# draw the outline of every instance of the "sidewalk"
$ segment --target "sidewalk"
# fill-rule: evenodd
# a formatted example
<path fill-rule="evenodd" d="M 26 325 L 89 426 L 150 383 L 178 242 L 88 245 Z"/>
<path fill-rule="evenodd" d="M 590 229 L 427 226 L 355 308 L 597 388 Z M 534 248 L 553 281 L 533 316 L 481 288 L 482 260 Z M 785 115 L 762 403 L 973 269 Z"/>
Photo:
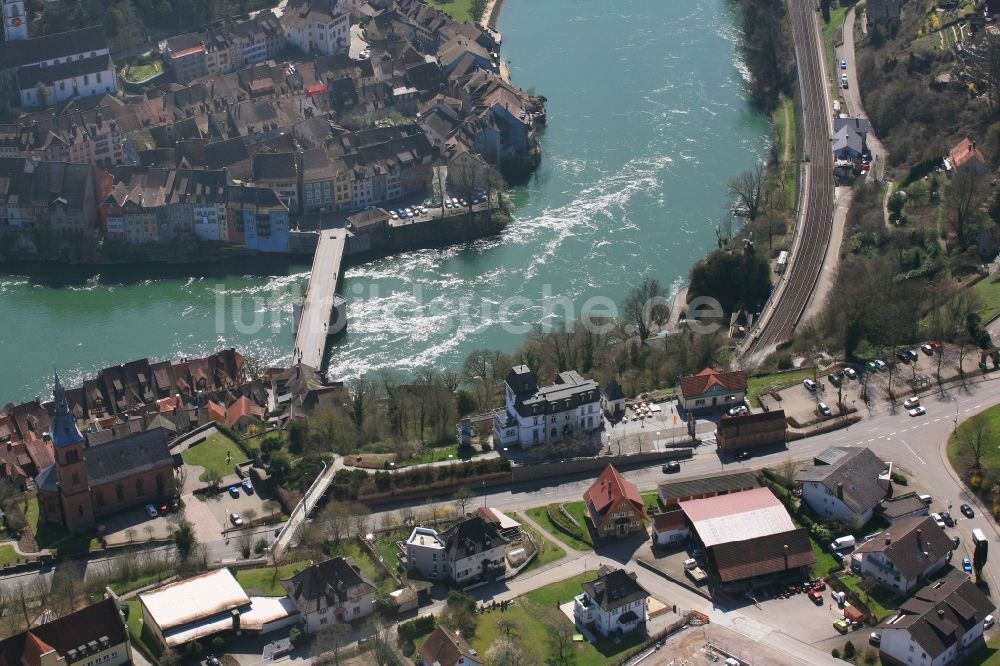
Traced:
<path fill-rule="evenodd" d="M 282 528 L 280 533 L 271 547 L 279 557 L 292 542 L 318 501 L 327 491 L 338 471 L 343 468 L 343 458 L 336 454 L 318 478 L 312 484 L 299 503 L 293 510 L 289 519 Z"/>

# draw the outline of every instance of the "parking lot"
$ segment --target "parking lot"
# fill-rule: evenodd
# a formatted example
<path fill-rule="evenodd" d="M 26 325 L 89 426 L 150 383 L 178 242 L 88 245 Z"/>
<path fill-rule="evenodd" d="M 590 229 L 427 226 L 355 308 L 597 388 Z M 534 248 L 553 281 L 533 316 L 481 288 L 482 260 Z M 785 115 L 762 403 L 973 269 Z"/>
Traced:
<path fill-rule="evenodd" d="M 197 538 L 201 541 L 217 540 L 225 536 L 225 531 L 236 528 L 229 515 L 235 512 L 247 524 L 252 519 L 260 519 L 275 510 L 280 511 L 280 507 L 270 503 L 271 497 L 258 491 L 248 494 L 242 486 L 238 486 L 240 495 L 234 498 L 227 489 L 213 496 L 206 496 L 189 494 L 184 496 L 184 512 L 187 519 L 192 525 Z"/>
<path fill-rule="evenodd" d="M 128 511 L 116 514 L 107 518 L 104 523 L 105 529 L 105 540 L 108 545 L 118 545 L 141 541 L 169 539 L 182 519 L 182 514 L 169 512 L 159 515 L 155 518 L 151 518 L 144 507 L 137 507 Z"/>
<path fill-rule="evenodd" d="M 784 599 L 776 599 L 777 590 L 773 589 L 769 595 L 762 591 L 758 591 L 757 604 L 751 604 L 740 610 L 751 619 L 757 615 L 762 622 L 773 622 L 775 618 L 781 618 L 781 630 L 803 642 L 813 644 L 843 636 L 833 627 L 833 622 L 843 617 L 843 610 L 831 596 L 831 591 L 829 587 L 823 591 L 823 604 L 817 604 L 804 593 L 794 594 Z"/>

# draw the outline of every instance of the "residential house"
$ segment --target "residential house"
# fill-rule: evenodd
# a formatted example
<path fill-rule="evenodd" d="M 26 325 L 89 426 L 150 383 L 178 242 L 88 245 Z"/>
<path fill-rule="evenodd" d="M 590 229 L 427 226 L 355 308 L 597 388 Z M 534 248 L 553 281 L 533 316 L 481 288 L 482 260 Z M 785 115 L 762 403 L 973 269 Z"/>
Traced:
<path fill-rule="evenodd" d="M 96 230 L 98 215 L 93 168 L 89 165 L 52 162 L 20 158 L 0 158 L 0 227 L 31 230 L 38 225 L 45 225 L 58 236 L 90 234 Z"/>
<path fill-rule="evenodd" d="M 875 512 L 886 520 L 890 525 L 901 519 L 913 516 L 929 516 L 929 506 L 919 498 L 916 492 L 910 492 L 905 494 L 884 498 Z"/>
<path fill-rule="evenodd" d="M 732 416 L 723 415 L 717 424 L 716 437 L 717 448 L 725 454 L 730 455 L 771 446 L 784 445 L 786 441 L 787 421 L 783 410 L 779 409 L 770 411 Z"/>
<path fill-rule="evenodd" d="M 637 582 L 635 574 L 622 569 L 613 570 L 603 564 L 598 571 L 598 577 L 593 581 L 583 583 L 581 594 L 574 598 L 574 619 L 577 627 L 596 633 L 598 638 L 618 638 L 639 631 L 645 631 L 648 608 L 649 593 Z"/>
<path fill-rule="evenodd" d="M 861 558 L 861 573 L 864 577 L 905 596 L 934 576 L 951 558 L 951 552 L 955 547 L 950 538 L 930 516 L 912 516 L 896 520 L 891 526 L 859 546 L 855 551 Z"/>
<path fill-rule="evenodd" d="M 613 379 L 602 389 L 601 404 L 604 414 L 610 419 L 617 419 L 624 415 L 625 409 L 625 395 L 623 390 L 617 380 Z"/>
<path fill-rule="evenodd" d="M 366 577 L 354 561 L 348 557 L 336 557 L 307 567 L 281 582 L 289 598 L 293 601 L 305 623 L 307 633 L 315 633 L 328 624 L 353 622 L 368 616 L 376 610 L 375 596 L 378 589 Z"/>
<path fill-rule="evenodd" d="M 441 626 L 437 627 L 419 647 L 414 661 L 420 666 L 484 666 L 483 657 L 459 634 Z"/>
<path fill-rule="evenodd" d="M 684 411 L 694 413 L 718 410 L 725 410 L 744 402 L 747 388 L 746 373 L 742 371 L 720 372 L 710 368 L 706 368 L 697 374 L 683 377 L 680 382 L 678 393 L 679 405 Z"/>
<path fill-rule="evenodd" d="M 889 494 L 891 464 L 883 461 L 868 448 L 852 447 L 829 447 L 814 458 L 813 463 L 796 474 L 795 481 L 802 484 L 802 499 L 817 516 L 838 521 L 854 527 L 859 527 L 870 520 L 879 504 Z"/>
<path fill-rule="evenodd" d="M 994 603 L 963 572 L 953 571 L 947 575 L 925 586 L 901 605 L 897 614 L 879 625 L 877 631 L 881 634 L 880 657 L 882 664 L 897 666 L 916 664 L 923 666 L 942 666 L 958 663 L 983 646 L 984 618 L 996 611 Z"/>
<path fill-rule="evenodd" d="M 984 176 L 988 171 L 986 161 L 975 141 L 966 137 L 951 149 L 945 161 L 946 172 L 951 176 L 963 170 L 977 176 Z"/>
<path fill-rule="evenodd" d="M 299 197 L 298 168 L 296 156 L 294 152 L 283 152 L 279 153 L 261 152 L 252 156 L 252 182 L 258 186 L 273 189 L 289 209 L 298 212 Z"/>
<path fill-rule="evenodd" d="M 596 533 L 601 537 L 622 536 L 632 533 L 645 530 L 645 522 L 648 518 L 644 502 L 636 486 L 624 478 L 610 463 L 585 493 L 583 497 L 589 517 Z"/>
<path fill-rule="evenodd" d="M 28 629 L 0 641 L 0 663 L 45 666 L 68 666 L 72 664 L 99 664 L 109 666 L 119 666 L 132 663 L 132 650 L 127 629 L 116 599 L 108 598 L 58 618 L 51 619 L 45 618 Z"/>
<path fill-rule="evenodd" d="M 229 242 L 242 244 L 251 249 L 267 252 L 287 252 L 289 248 L 289 208 L 280 198 L 278 193 L 273 189 L 262 187 L 230 186 L 228 197 Z"/>
<path fill-rule="evenodd" d="M 855 161 L 861 159 L 864 149 L 864 138 L 850 125 L 843 125 L 834 135 L 832 143 L 832 149 L 836 160 L 849 161 Z"/>
<path fill-rule="evenodd" d="M 448 579 L 456 585 L 463 585 L 476 580 L 489 578 L 505 571 L 504 559 L 508 542 L 501 534 L 497 525 L 477 515 L 467 518 L 440 534 L 435 529 L 415 527 L 405 545 L 406 569 L 418 571 L 425 577 L 431 579 Z"/>
<path fill-rule="evenodd" d="M 518 445 L 524 447 L 533 446 L 548 441 L 559 441 L 566 438 L 585 436 L 601 427 L 604 422 L 601 413 L 599 388 L 596 381 L 582 378 L 575 370 L 558 373 L 554 384 L 539 388 L 535 374 L 525 365 L 517 365 L 510 370 L 505 379 L 505 409 L 494 413 L 494 442 L 500 442 L 503 446 Z"/>
<path fill-rule="evenodd" d="M 244 395 L 231 404 L 226 411 L 226 426 L 239 432 L 252 434 L 263 429 L 264 409 L 255 403 L 248 397 Z"/>
<path fill-rule="evenodd" d="M 665 546 L 682 543 L 689 537 L 690 531 L 687 524 L 684 512 L 678 509 L 674 509 L 656 514 L 652 517 L 652 540 L 655 546 Z"/>

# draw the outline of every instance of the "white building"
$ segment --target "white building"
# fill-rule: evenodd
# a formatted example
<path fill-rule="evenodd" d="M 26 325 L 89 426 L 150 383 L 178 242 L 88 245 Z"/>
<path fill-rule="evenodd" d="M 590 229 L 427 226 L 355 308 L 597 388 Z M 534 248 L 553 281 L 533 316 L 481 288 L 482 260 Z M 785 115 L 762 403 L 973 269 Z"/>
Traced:
<path fill-rule="evenodd" d="M 952 571 L 946 576 L 921 589 L 901 606 L 898 614 L 876 628 L 881 633 L 880 656 L 883 664 L 912 664 L 916 666 L 941 666 L 957 663 L 983 646 L 984 618 L 995 611 L 995 605 L 962 572 Z"/>
<path fill-rule="evenodd" d="M 598 579 L 583 584 L 583 593 L 574 598 L 574 616 L 576 625 L 607 638 L 626 635 L 646 627 L 648 593 L 636 580 L 635 575 L 621 569 L 614 570 L 602 565 L 598 572 Z"/>
<path fill-rule="evenodd" d="M 3 0 L 3 13 L 5 42 L 9 42 L 28 39 L 28 30 L 27 17 L 25 12 L 23 0 Z"/>
<path fill-rule="evenodd" d="M 582 378 L 575 370 L 559 373 L 554 384 L 542 387 L 538 386 L 536 377 L 526 365 L 517 365 L 510 370 L 505 380 L 505 409 L 494 414 L 494 439 L 505 446 L 518 445 L 525 447 L 587 434 L 599 429 L 603 423 L 601 411 L 601 395 L 596 381 Z"/>
<path fill-rule="evenodd" d="M 856 552 L 861 558 L 861 573 L 864 578 L 874 581 L 902 595 L 907 595 L 944 567 L 954 546 L 950 538 L 929 516 L 912 516 L 897 520 L 891 526 L 857 548 Z"/>
<path fill-rule="evenodd" d="M 859 527 L 871 520 L 875 510 L 887 495 L 890 486 L 891 464 L 883 461 L 868 448 L 850 447 L 829 447 L 814 458 L 813 463 L 796 474 L 795 481 L 802 483 L 802 498 L 814 513 L 822 517 L 839 521 L 852 526 Z"/>
<path fill-rule="evenodd" d="M 289 578 L 281 581 L 282 585 L 304 620 L 309 634 L 318 631 L 329 624 L 354 622 L 372 614 L 376 609 L 375 595 L 378 589 L 364 576 L 361 570 L 350 558 L 337 557 L 308 567 Z"/>
<path fill-rule="evenodd" d="M 688 538 L 690 533 L 683 510 L 675 510 L 654 514 L 652 522 L 652 539 L 655 545 L 662 546 L 682 542 Z"/>
<path fill-rule="evenodd" d="M 347 51 L 350 44 L 350 14 L 348 9 L 342 6 L 341 0 L 293 0 L 285 9 L 280 19 L 287 42 L 308 53 L 314 50 L 326 55 Z"/>
<path fill-rule="evenodd" d="M 408 570 L 416 570 L 429 579 L 447 579 L 459 586 L 481 578 L 485 579 L 505 572 L 504 560 L 508 543 L 495 524 L 477 515 L 464 520 L 441 534 L 430 528 L 415 527 L 406 543 L 406 566 Z"/>
<path fill-rule="evenodd" d="M 8 43 L 7 59 L 11 66 L 17 66 L 18 87 L 22 106 L 33 107 L 57 103 L 73 98 L 117 93 L 117 77 L 101 25 L 37 38 Z"/>

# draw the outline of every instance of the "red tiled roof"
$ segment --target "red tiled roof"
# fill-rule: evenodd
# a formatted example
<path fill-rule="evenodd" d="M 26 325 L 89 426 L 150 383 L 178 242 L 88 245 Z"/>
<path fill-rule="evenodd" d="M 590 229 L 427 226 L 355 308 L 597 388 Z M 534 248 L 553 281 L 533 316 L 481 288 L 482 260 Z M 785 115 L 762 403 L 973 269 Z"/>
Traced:
<path fill-rule="evenodd" d="M 211 400 L 206 404 L 209 419 L 214 421 L 221 422 L 226 421 L 227 413 L 226 409 L 221 405 Z"/>
<path fill-rule="evenodd" d="M 55 650 L 53 648 L 29 631 L 25 638 L 24 650 L 22 654 L 21 662 L 22 666 L 41 666 L 41 656 Z"/>
<path fill-rule="evenodd" d="M 981 163 L 985 165 L 985 159 L 972 140 L 967 137 L 953 147 L 949 154 L 949 159 L 954 169 L 958 169 L 974 157 Z"/>
<path fill-rule="evenodd" d="M 319 83 L 306 86 L 305 91 L 307 95 L 313 95 L 325 92 L 327 91 L 327 87 L 325 83 Z"/>
<path fill-rule="evenodd" d="M 746 373 L 742 371 L 719 372 L 709 367 L 694 375 L 681 378 L 681 392 L 686 397 L 704 393 L 714 385 L 718 385 L 728 390 L 735 391 L 745 391 L 747 387 Z"/>
<path fill-rule="evenodd" d="M 614 466 L 609 464 L 584 495 L 584 500 L 598 515 L 602 515 L 609 509 L 618 503 L 623 498 L 629 501 L 639 510 L 645 511 L 644 504 L 636 485 L 624 479 Z"/>
<path fill-rule="evenodd" d="M 231 426 L 244 416 L 251 416 L 257 419 L 262 419 L 264 413 L 262 408 L 255 404 L 247 396 L 242 396 L 226 409 L 226 419 L 227 425 Z"/>
<path fill-rule="evenodd" d="M 661 532 L 679 529 L 685 527 L 685 513 L 678 509 L 657 514 L 653 518 L 653 526 L 656 531 Z"/>
<path fill-rule="evenodd" d="M 756 576 L 784 571 L 815 564 L 816 560 L 804 527 L 794 530 L 741 541 L 722 543 L 711 548 L 717 567 L 721 581 L 726 582 L 742 580 Z"/>
<path fill-rule="evenodd" d="M 157 401 L 157 408 L 159 412 L 169 412 L 174 410 L 177 406 L 177 399 L 171 396 L 171 397 L 164 398 Z"/>

